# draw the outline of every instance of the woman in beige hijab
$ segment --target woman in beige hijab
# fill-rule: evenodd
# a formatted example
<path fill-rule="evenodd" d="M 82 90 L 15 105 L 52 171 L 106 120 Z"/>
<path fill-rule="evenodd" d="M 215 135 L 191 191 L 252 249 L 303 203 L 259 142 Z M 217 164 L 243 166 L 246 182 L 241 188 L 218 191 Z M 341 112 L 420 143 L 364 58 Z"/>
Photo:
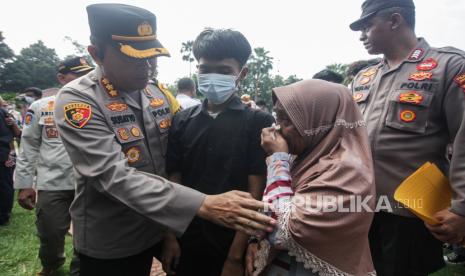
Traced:
<path fill-rule="evenodd" d="M 273 203 L 275 207 L 273 214 L 278 220 L 278 229 L 266 239 L 257 244 L 250 244 L 247 257 L 247 274 L 262 275 L 375 275 L 368 242 L 368 233 L 373 216 L 375 189 L 371 154 L 365 125 L 361 115 L 348 90 L 344 86 L 319 80 L 306 80 L 272 90 L 277 99 L 275 109 L 280 130 L 276 128 L 267 128 L 262 131 L 262 146 L 268 154 L 268 178 L 263 200 Z M 337 207 L 331 203 L 331 199 L 337 201 Z"/>

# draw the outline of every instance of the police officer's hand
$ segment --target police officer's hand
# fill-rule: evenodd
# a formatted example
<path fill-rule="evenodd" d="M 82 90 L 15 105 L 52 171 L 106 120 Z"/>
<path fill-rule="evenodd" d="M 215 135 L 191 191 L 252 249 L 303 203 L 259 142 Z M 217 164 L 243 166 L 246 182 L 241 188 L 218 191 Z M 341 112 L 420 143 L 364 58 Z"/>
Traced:
<path fill-rule="evenodd" d="M 275 130 L 275 128 L 271 127 L 267 128 L 262 129 L 261 138 L 261 145 L 265 152 L 270 155 L 276 152 L 289 152 L 288 144 L 279 131 Z"/>
<path fill-rule="evenodd" d="M 260 210 L 269 210 L 272 208 L 270 204 L 255 200 L 249 193 L 238 191 L 232 191 L 217 195 L 207 195 L 205 199 L 197 213 L 198 216 L 202 218 L 213 222 L 217 224 L 243 232 L 249 235 L 253 235 L 260 231 L 272 232 L 276 224 L 275 220 L 257 211 Z"/>
<path fill-rule="evenodd" d="M 35 190 L 31 188 L 26 188 L 28 189 L 20 189 L 18 195 L 17 199 L 20 206 L 25 209 L 30 210 L 34 209 L 36 200 L 36 192 Z"/>
<path fill-rule="evenodd" d="M 181 249 L 175 235 L 171 233 L 167 233 L 164 239 L 163 246 L 163 248 L 161 260 L 163 268 L 164 271 L 169 275 L 175 275 L 175 271 L 177 266 L 178 265 L 181 254 Z"/>
<path fill-rule="evenodd" d="M 465 244 L 465 217 L 456 214 L 446 209 L 435 214 L 435 217 L 440 223 L 436 225 L 430 225 L 426 224 L 426 226 L 436 238 L 444 242 L 452 244 Z"/>

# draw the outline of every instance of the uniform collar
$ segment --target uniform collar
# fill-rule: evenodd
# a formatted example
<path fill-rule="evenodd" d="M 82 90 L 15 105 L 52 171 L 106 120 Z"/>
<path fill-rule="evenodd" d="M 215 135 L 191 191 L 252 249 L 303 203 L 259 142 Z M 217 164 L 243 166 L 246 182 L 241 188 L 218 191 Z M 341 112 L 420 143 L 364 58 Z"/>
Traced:
<path fill-rule="evenodd" d="M 429 44 L 428 44 L 424 38 L 418 38 L 418 40 L 417 44 L 413 50 L 410 53 L 406 60 L 406 62 L 412 62 L 414 63 L 422 61 L 430 48 Z"/>
<path fill-rule="evenodd" d="M 425 39 L 420 37 L 416 45 L 402 63 L 406 62 L 415 63 L 422 61 L 426 55 L 430 48 L 430 46 L 426 41 Z M 382 64 L 387 64 L 387 62 L 385 58 L 384 58 L 381 63 Z"/>

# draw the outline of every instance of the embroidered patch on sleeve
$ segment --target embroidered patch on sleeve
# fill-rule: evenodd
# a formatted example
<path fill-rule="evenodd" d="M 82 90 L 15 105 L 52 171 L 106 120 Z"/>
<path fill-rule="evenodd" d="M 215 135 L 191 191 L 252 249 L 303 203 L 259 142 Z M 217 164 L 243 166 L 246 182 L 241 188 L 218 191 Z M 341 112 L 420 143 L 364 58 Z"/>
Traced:
<path fill-rule="evenodd" d="M 28 111 L 25 116 L 24 119 L 24 124 L 28 126 L 29 125 L 32 123 L 34 115 L 34 112 L 32 112 Z"/>
<path fill-rule="evenodd" d="M 91 118 L 92 112 L 91 107 L 89 104 L 83 103 L 69 103 L 64 106 L 64 112 L 65 120 L 72 126 L 76 128 L 83 128 L 88 122 Z"/>

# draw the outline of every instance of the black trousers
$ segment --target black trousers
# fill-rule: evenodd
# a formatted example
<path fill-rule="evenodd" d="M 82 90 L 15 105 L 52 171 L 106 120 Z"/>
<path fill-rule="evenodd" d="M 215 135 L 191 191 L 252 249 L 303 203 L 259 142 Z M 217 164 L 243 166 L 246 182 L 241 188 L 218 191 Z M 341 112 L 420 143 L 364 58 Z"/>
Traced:
<path fill-rule="evenodd" d="M 10 217 L 11 211 L 13 206 L 14 198 L 13 177 L 14 167 L 9 168 L 5 166 L 4 161 L 0 161 L 0 225 L 7 223 Z"/>
<path fill-rule="evenodd" d="M 140 253 L 132 256 L 115 259 L 99 259 L 91 257 L 78 253 L 80 268 L 80 276 L 149 276 L 153 259 L 153 257 L 159 258 L 161 250 L 161 243 L 160 243 Z"/>
<path fill-rule="evenodd" d="M 223 269 L 224 263 L 226 260 L 229 248 L 225 248 L 221 251 L 211 245 L 206 239 L 200 236 L 193 238 L 182 238 L 180 243 L 181 247 L 181 256 L 176 271 L 176 276 L 195 276 L 199 275 L 206 276 L 220 276 Z"/>
<path fill-rule="evenodd" d="M 417 218 L 412 218 L 395 215 L 384 212 L 380 212 L 375 214 L 369 235 L 371 252 L 377 275 L 382 276 L 425 276 L 442 268 L 445 264 L 443 259 L 442 242 L 434 238 L 421 220 Z"/>

